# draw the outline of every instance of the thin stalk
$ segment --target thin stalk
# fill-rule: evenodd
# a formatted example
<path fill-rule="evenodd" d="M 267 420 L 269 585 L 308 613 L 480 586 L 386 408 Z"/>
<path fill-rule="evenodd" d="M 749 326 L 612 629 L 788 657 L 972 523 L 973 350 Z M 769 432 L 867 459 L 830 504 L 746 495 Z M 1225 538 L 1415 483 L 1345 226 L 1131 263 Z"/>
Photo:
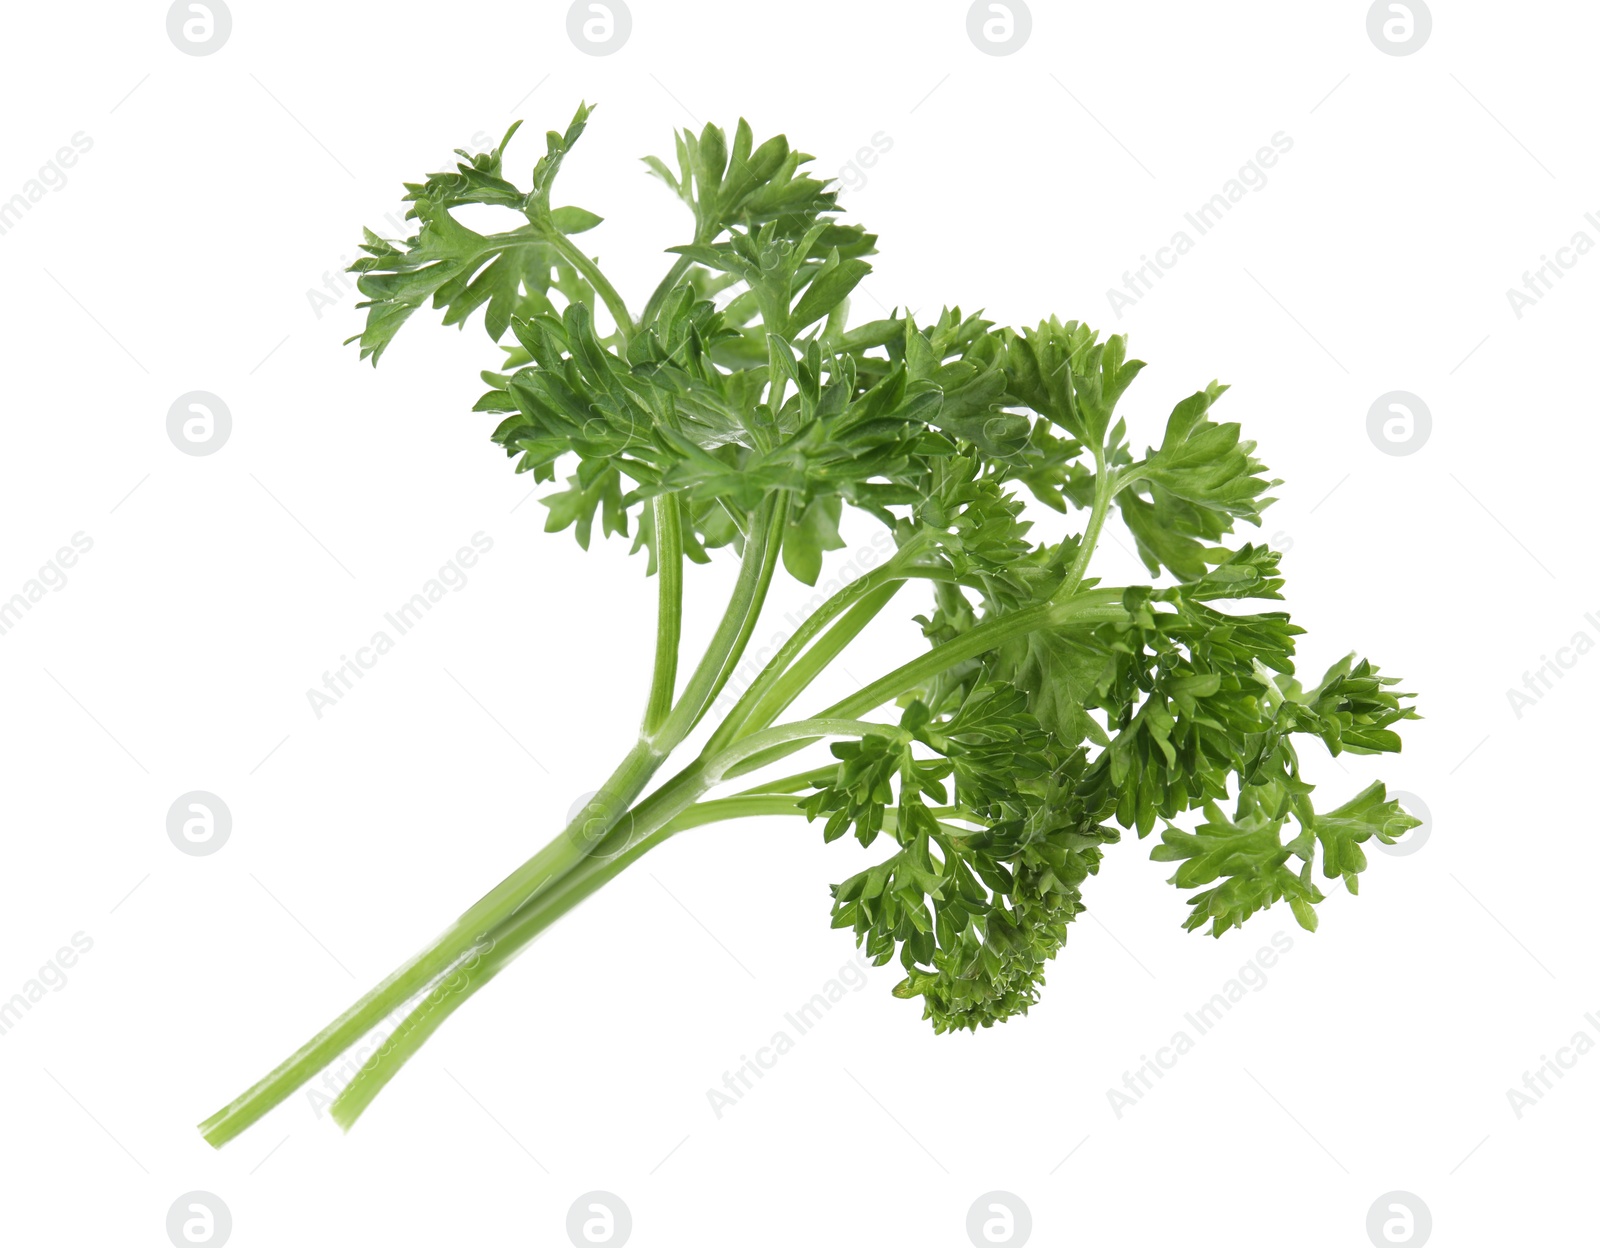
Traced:
<path fill-rule="evenodd" d="M 538 935 L 671 834 L 661 830 L 614 859 L 586 861 L 490 935 L 469 957 L 443 977 L 370 1057 L 332 1103 L 331 1116 L 347 1132 L 385 1086 L 455 1010 L 506 967 Z"/>
<path fill-rule="evenodd" d="M 772 511 L 758 584 L 740 631 L 717 679 L 691 723 L 691 730 L 711 707 L 736 668 L 756 627 L 776 569 L 788 516 L 789 499 L 786 493 L 781 497 Z"/>
<path fill-rule="evenodd" d="M 768 332 L 767 339 L 769 354 L 769 383 L 767 404 L 775 418 L 780 413 L 788 381 L 788 373 L 777 366 L 777 354 L 780 350 L 789 351 L 788 346 L 781 346 L 777 335 Z M 763 317 L 763 324 L 771 324 Z M 792 354 L 789 361 L 792 365 Z"/>
<path fill-rule="evenodd" d="M 702 768 L 706 778 L 706 787 L 712 787 L 734 774 L 741 763 L 774 747 L 793 742 L 810 742 L 827 736 L 858 737 L 874 734 L 909 739 L 907 734 L 897 726 L 834 715 L 824 715 L 767 728 L 743 738 L 710 757 L 703 756 L 695 765 Z"/>
<path fill-rule="evenodd" d="M 688 270 L 693 263 L 687 256 L 680 256 L 649 298 L 639 319 L 638 323 L 641 328 L 650 325 L 659 313 L 662 305 L 679 280 Z"/>
<path fill-rule="evenodd" d="M 479 941 L 421 1001 L 336 1098 L 331 1111 L 336 1121 L 347 1131 L 387 1084 L 454 1011 L 516 958 L 534 938 L 556 920 L 678 830 L 746 813 L 800 813 L 796 798 L 763 799 L 737 798 L 702 805 L 719 808 L 692 819 L 698 797 L 721 780 L 727 769 L 747 755 L 799 737 L 860 736 L 872 732 L 899 732 L 892 727 L 854 720 L 814 719 L 767 729 L 709 758 L 702 756 L 627 815 L 589 858 Z"/>
<path fill-rule="evenodd" d="M 826 764 L 807 771 L 764 781 L 734 795 L 738 797 L 789 794 L 795 793 L 812 786 L 815 781 L 824 780 L 834 775 L 836 769 L 835 765 Z"/>
<path fill-rule="evenodd" d="M 1057 601 L 1063 600 L 1075 593 L 1084 576 L 1097 545 L 1106 517 L 1109 504 L 1116 491 L 1116 484 L 1111 478 L 1115 475 L 1108 470 L 1103 451 L 1095 449 L 1096 465 L 1095 492 L 1090 516 L 1071 567 L 1055 595 Z"/>
<path fill-rule="evenodd" d="M 896 669 L 822 712 L 823 718 L 861 715 L 921 686 L 950 667 L 987 652 L 1008 641 L 1044 627 L 1090 626 L 1127 618 L 1120 604 L 1121 590 L 1109 589 L 1079 593 L 1066 601 L 1042 603 L 988 620 Z M 727 774 L 731 777 L 754 771 L 796 751 L 808 741 L 782 743 L 768 751 L 740 762 Z"/>
<path fill-rule="evenodd" d="M 697 802 L 668 823 L 665 830 L 673 834 L 714 823 L 737 818 L 803 814 L 803 800 L 791 794 L 771 794 L 773 795 L 739 796 Z"/>
<path fill-rule="evenodd" d="M 405 963 L 251 1088 L 199 1125 L 203 1137 L 218 1148 L 269 1112 L 400 1006 L 428 988 L 544 888 L 578 864 L 601 831 L 601 812 L 619 801 L 623 813 L 660 763 L 642 741 L 566 829 L 471 906 L 426 949 Z"/>
<path fill-rule="evenodd" d="M 758 612 L 772 574 L 768 569 L 768 548 L 775 535 L 774 517 L 779 509 L 777 496 L 767 496 L 752 515 L 751 532 L 747 535 L 736 586 L 712 641 L 656 738 L 673 749 L 686 737 L 709 704 L 730 662 L 736 663 L 753 625 L 748 623 L 752 611 Z"/>
<path fill-rule="evenodd" d="M 666 824 L 663 831 L 672 835 L 703 826 L 740 818 L 805 815 L 804 798 L 789 794 L 737 795 L 727 798 L 698 801 Z M 972 830 L 945 822 L 948 818 L 970 818 L 969 812 L 953 807 L 930 809 L 947 835 L 966 836 Z M 893 834 L 897 826 L 897 810 L 889 807 L 884 813 L 883 831 Z M 836 770 L 833 766 L 823 769 L 830 775 Z"/>
<path fill-rule="evenodd" d="M 658 734 L 642 736 L 613 774 L 565 830 L 482 897 L 428 947 L 401 966 L 250 1089 L 199 1125 L 204 1138 L 217 1148 L 247 1129 L 350 1047 L 389 1014 L 425 990 L 454 967 L 489 934 L 582 861 L 629 810 L 664 759 L 687 734 L 710 689 L 727 663 L 755 598 L 765 554 L 773 500 L 766 501 L 760 512 L 763 522 L 748 541 L 734 593 L 711 644 L 679 702 Z"/>
<path fill-rule="evenodd" d="M 783 645 L 731 710 L 711 740 L 719 748 L 736 737 L 764 698 L 805 648 L 828 624 L 849 608 L 885 585 L 906 576 L 906 566 L 927 543 L 926 535 L 916 535 L 884 565 L 863 575 L 842 588 L 810 615 Z M 764 727 L 784 708 L 780 705 L 766 721 L 756 726 Z"/>
<path fill-rule="evenodd" d="M 886 606 L 904 585 L 904 580 L 892 580 L 871 592 L 854 606 L 772 685 L 739 726 L 741 735 L 767 727 L 777 719 Z"/>
<path fill-rule="evenodd" d="M 859 715 L 914 689 L 953 666 L 1041 628 L 1100 623 L 1123 619 L 1127 616 L 1120 604 L 1122 590 L 1108 589 L 1079 594 L 1064 602 L 1053 601 L 1011 612 L 986 621 L 905 664 L 822 712 L 823 717 Z"/>
<path fill-rule="evenodd" d="M 644 734 L 654 735 L 670 715 L 675 696 L 682 618 L 684 556 L 679 501 L 674 494 L 662 494 L 653 501 L 657 546 L 659 592 L 656 648 L 651 690 L 644 721 Z"/>
<path fill-rule="evenodd" d="M 565 259 L 580 272 L 601 297 L 616 324 L 618 332 L 625 348 L 636 331 L 636 325 L 623 299 L 595 261 L 586 254 L 552 223 L 546 231 L 548 240 Z"/>

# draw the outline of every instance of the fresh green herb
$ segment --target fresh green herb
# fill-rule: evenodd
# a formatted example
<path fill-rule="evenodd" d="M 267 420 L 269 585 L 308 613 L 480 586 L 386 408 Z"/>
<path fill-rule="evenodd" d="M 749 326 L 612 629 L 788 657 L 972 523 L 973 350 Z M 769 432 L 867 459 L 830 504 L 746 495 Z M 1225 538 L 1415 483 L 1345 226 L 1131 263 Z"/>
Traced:
<path fill-rule="evenodd" d="M 505 356 L 476 407 L 500 420 L 492 438 L 537 482 L 566 481 L 546 496 L 549 529 L 624 536 L 646 551 L 659 596 L 653 676 L 636 742 L 571 825 L 279 1068 L 201 1126 L 213 1145 L 232 1139 L 401 1007 L 411 1013 L 337 1097 L 333 1116 L 347 1128 L 433 1031 L 548 926 L 668 837 L 715 821 L 759 815 L 805 816 L 825 836 L 891 846 L 883 861 L 833 887 L 833 916 L 878 964 L 900 961 L 899 997 L 917 998 L 936 1031 L 979 1028 L 1029 1010 L 1107 847 L 1126 829 L 1160 836 L 1152 857 L 1179 864 L 1171 883 L 1193 893 L 1186 926 L 1219 934 L 1283 899 L 1306 929 L 1316 927 L 1320 875 L 1356 891 L 1369 839 L 1390 843 L 1416 823 L 1376 783 L 1334 810 L 1318 811 L 1301 773 L 1295 738 L 1318 738 L 1332 754 L 1398 752 L 1397 722 L 1415 714 L 1372 664 L 1346 658 L 1309 689 L 1293 678 L 1296 628 L 1285 613 L 1247 605 L 1280 598 L 1279 555 L 1257 544 L 1226 545 L 1237 521 L 1256 523 L 1274 486 L 1236 425 L 1212 419 L 1223 388 L 1213 383 L 1176 404 L 1156 447 L 1137 454 L 1117 405 L 1141 369 L 1122 339 L 1054 318 L 1018 332 L 951 309 L 924 325 L 905 314 L 848 327 L 848 298 L 868 272 L 876 237 L 839 221 L 836 197 L 781 136 L 756 145 L 749 125 L 677 135 L 675 163 L 646 162 L 693 215 L 693 234 L 637 315 L 575 238 L 601 219 L 551 200 L 555 183 L 591 112 L 581 107 L 565 133 L 550 133 L 526 192 L 503 176 L 504 144 L 406 189 L 418 233 L 402 242 L 367 233 L 358 279 L 368 314 L 360 354 L 377 362 L 411 314 L 428 301 L 455 325 L 478 311 Z M 706 747 L 663 782 L 656 775 L 718 701 L 755 628 L 779 562 L 802 583 L 815 584 L 848 504 L 889 529 L 896 553 L 814 611 L 712 729 Z M 918 653 L 841 701 L 800 718 L 785 718 L 820 673 L 914 580 L 927 594 Z M 701 658 L 679 675 L 684 568 L 726 546 L 739 556 L 737 583 Z M 1124 523 L 1156 585 L 1107 586 L 1089 573 L 1105 524 Z M 1080 532 L 1051 543 L 1030 540 L 1029 506 L 1085 516 Z M 476 233 L 453 215 L 463 205 L 498 205 L 516 222 L 503 233 Z M 783 775 L 780 760 L 827 738 L 835 761 Z M 1197 808 L 1204 819 L 1190 832 L 1173 822 Z"/>

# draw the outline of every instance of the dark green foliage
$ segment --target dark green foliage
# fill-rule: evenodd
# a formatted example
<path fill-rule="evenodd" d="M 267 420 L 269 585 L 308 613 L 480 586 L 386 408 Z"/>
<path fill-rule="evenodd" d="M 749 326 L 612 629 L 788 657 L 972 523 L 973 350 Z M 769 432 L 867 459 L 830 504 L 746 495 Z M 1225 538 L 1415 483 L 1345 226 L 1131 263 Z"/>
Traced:
<path fill-rule="evenodd" d="M 1308 691 L 1294 679 L 1297 627 L 1281 609 L 1279 555 L 1261 545 L 1228 543 L 1238 521 L 1257 524 L 1275 486 L 1237 425 L 1212 419 L 1225 387 L 1212 382 L 1175 405 L 1158 445 L 1137 458 L 1119 407 L 1142 368 L 1121 338 L 1053 318 L 1017 332 L 951 308 L 924 324 L 898 312 L 850 328 L 849 302 L 870 274 L 877 236 L 839 221 L 836 197 L 781 136 L 757 145 L 748 124 L 677 135 L 675 162 L 646 161 L 694 217 L 671 272 L 636 319 L 571 238 L 601 223 L 586 209 L 551 207 L 552 186 L 590 116 L 582 107 L 565 133 L 551 133 L 526 192 L 505 177 L 502 145 L 406 189 L 419 233 L 401 243 L 367 236 L 359 286 L 370 302 L 361 353 L 377 360 L 407 316 L 429 299 L 452 325 L 482 308 L 491 339 L 513 338 L 476 409 L 499 418 L 492 439 L 538 482 L 567 481 L 544 496 L 549 529 L 628 536 L 657 564 L 652 499 L 676 499 L 688 558 L 744 541 L 760 508 L 781 499 L 781 562 L 797 580 L 816 583 L 849 504 L 885 526 L 933 603 L 917 620 L 936 649 L 1012 621 L 1029 621 L 898 691 L 901 719 L 832 746 L 835 759 L 800 804 L 830 842 L 852 832 L 864 846 L 892 840 L 887 858 L 834 887 L 833 917 L 879 962 L 901 961 L 900 997 L 920 997 L 936 1031 L 977 1028 L 1028 1010 L 1119 827 L 1143 837 L 1162 827 L 1153 858 L 1179 864 L 1171 882 L 1194 893 L 1186 926 L 1220 933 L 1282 899 L 1315 928 L 1319 873 L 1355 889 L 1370 838 L 1390 842 L 1416 823 L 1375 783 L 1345 805 L 1317 812 L 1293 740 L 1317 737 L 1333 754 L 1399 751 L 1396 723 L 1415 714 L 1371 664 L 1345 659 Z M 1121 520 L 1156 584 L 1106 589 L 1087 573 L 1103 524 Z M 1081 531 L 1044 543 L 1030 536 L 1029 499 L 1056 513 L 1082 513 Z M 503 233 L 477 234 L 450 215 L 467 204 L 506 208 L 517 222 Z M 1193 832 L 1174 822 L 1199 810 Z"/>

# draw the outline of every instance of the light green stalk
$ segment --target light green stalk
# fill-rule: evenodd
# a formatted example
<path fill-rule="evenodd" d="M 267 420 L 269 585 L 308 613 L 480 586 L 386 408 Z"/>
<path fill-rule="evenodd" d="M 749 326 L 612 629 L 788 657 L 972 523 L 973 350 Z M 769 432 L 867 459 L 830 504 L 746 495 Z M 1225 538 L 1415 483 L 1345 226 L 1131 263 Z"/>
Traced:
<path fill-rule="evenodd" d="M 666 757 L 681 742 L 713 695 L 718 681 L 741 639 L 749 636 L 748 616 L 759 614 L 770 574 L 766 557 L 778 501 L 770 499 L 758 508 L 734 593 L 713 640 L 676 706 L 656 733 L 644 733 L 619 766 L 563 832 L 481 898 L 426 949 L 400 967 L 250 1089 L 200 1124 L 203 1137 L 218 1147 L 252 1125 L 377 1025 L 382 1019 L 453 970 L 495 930 L 580 863 L 630 809 Z"/>

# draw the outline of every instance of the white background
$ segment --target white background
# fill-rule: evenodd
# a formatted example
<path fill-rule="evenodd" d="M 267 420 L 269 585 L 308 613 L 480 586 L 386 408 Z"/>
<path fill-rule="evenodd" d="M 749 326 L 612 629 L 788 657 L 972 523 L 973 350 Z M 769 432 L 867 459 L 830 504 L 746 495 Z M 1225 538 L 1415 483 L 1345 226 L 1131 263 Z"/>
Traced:
<path fill-rule="evenodd" d="M 1593 951 L 1592 701 L 1600 658 L 1586 657 L 1519 719 L 1506 691 L 1593 622 L 1594 301 L 1600 258 L 1587 257 L 1520 319 L 1505 294 L 1600 211 L 1592 129 L 1593 5 L 1437 3 L 1427 46 L 1396 58 L 1368 40 L 1365 3 L 1035 4 L 1032 40 L 1014 56 L 983 55 L 966 35 L 966 4 L 825 0 L 801 6 L 636 0 L 628 46 L 600 59 L 573 47 L 563 3 L 372 4 L 238 1 L 227 46 L 203 58 L 173 48 L 160 3 L 9 6 L 0 200 L 18 192 L 80 130 L 93 147 L 0 241 L 5 431 L 0 467 L 0 598 L 18 591 L 78 531 L 94 548 L 0 642 L 5 784 L 0 999 L 19 989 L 78 931 L 94 949 L 0 1041 L 0 1138 L 7 1238 L 17 1243 L 165 1245 L 168 1206 L 193 1189 L 227 1202 L 235 1244 L 562 1244 L 568 1206 L 594 1188 L 627 1201 L 636 1245 L 965 1243 L 968 1206 L 996 1188 L 1027 1203 L 1037 1244 L 1363 1245 L 1372 1202 L 1404 1190 L 1431 1208 L 1438 1245 L 1587 1241 L 1600 1057 L 1589 1055 L 1518 1119 L 1506 1094 L 1600 1012 Z M 192 1127 L 276 1063 L 547 838 L 625 750 L 643 702 L 653 590 L 616 540 L 583 555 L 544 518 L 470 409 L 496 356 L 476 321 L 459 335 L 420 312 L 376 372 L 356 362 L 353 295 L 318 316 L 310 298 L 419 176 L 524 115 L 508 166 L 518 180 L 582 98 L 602 103 L 557 195 L 608 217 L 586 240 L 637 308 L 687 231 L 685 212 L 636 160 L 670 152 L 673 127 L 750 117 L 759 138 L 783 130 L 831 175 L 880 134 L 893 144 L 844 203 L 883 239 L 856 314 L 956 303 L 1014 325 L 1055 312 L 1128 334 L 1149 368 L 1124 402 L 1139 445 L 1156 439 L 1169 405 L 1216 375 L 1236 387 L 1223 402 L 1285 484 L 1264 528 L 1285 557 L 1306 676 L 1356 647 L 1421 695 L 1402 757 L 1313 762 L 1330 799 L 1380 776 L 1430 807 L 1431 839 L 1411 857 L 1375 855 L 1360 897 L 1332 896 L 1313 938 L 1280 907 L 1220 941 L 1181 932 L 1184 902 L 1134 839 L 1113 848 L 1035 1013 L 976 1036 L 935 1037 L 881 969 L 719 1121 L 706 1093 L 851 958 L 849 935 L 827 929 L 828 889 L 865 857 L 795 821 L 727 824 L 680 837 L 581 909 L 450 1021 L 347 1137 L 298 1096 L 219 1154 Z M 495 546 L 451 597 L 320 721 L 305 694 L 480 530 Z M 1294 940 L 1267 980 L 1120 1119 L 1106 1095 L 1279 930 Z M 1281 130 L 1293 149 L 1140 303 L 1117 318 L 1106 294 Z M 214 857 L 183 856 L 166 837 L 167 807 L 194 788 L 225 798 L 234 832 Z M 217 455 L 186 457 L 166 437 L 167 407 L 193 389 L 225 398 L 234 432 Z M 1368 407 L 1393 389 L 1421 395 L 1434 417 L 1426 446 L 1396 458 L 1368 440 Z M 844 661 L 864 681 L 919 647 L 909 596 Z M 689 637 L 702 642 L 731 576 L 728 561 L 691 573 Z M 1101 575 L 1138 575 L 1126 553 L 1107 542 Z M 783 583 L 774 615 L 810 596 Z"/>

